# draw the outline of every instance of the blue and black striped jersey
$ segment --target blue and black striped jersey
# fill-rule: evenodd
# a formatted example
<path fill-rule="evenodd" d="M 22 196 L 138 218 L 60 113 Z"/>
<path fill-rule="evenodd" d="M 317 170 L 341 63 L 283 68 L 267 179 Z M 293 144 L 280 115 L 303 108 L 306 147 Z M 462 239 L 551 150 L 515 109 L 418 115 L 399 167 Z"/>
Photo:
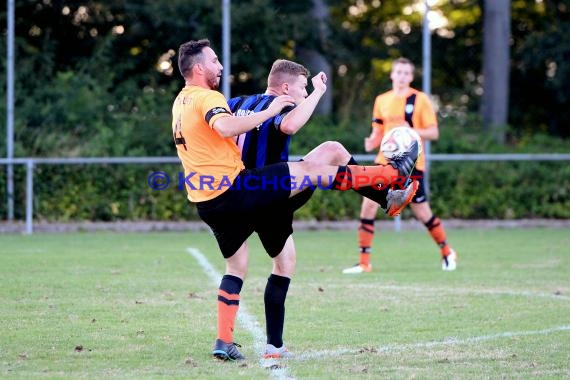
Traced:
<path fill-rule="evenodd" d="M 242 148 L 242 159 L 246 168 L 262 167 L 271 164 L 288 161 L 289 155 L 289 147 L 291 136 L 284 133 L 280 130 L 281 123 L 286 114 L 293 108 L 291 107 L 285 107 L 281 113 L 267 120 L 244 135 L 238 136 L 238 143 Z M 243 116 L 265 110 L 276 96 L 263 94 L 256 95 L 237 97 L 232 98 L 227 102 L 233 114 L 237 116 Z"/>

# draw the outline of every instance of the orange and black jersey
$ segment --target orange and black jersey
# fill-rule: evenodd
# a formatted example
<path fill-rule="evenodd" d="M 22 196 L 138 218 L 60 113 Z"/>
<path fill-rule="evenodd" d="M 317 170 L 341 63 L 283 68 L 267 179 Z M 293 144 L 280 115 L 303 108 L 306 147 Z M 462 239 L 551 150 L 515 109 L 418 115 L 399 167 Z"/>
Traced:
<path fill-rule="evenodd" d="M 372 128 L 380 128 L 383 134 L 395 127 L 400 126 L 407 122 L 413 129 L 426 129 L 437 125 L 437 118 L 429 97 L 424 93 L 415 89 L 411 88 L 405 96 L 399 96 L 392 90 L 388 91 L 377 96 L 374 103 L 372 114 Z M 415 167 L 419 170 L 425 170 L 425 158 L 421 154 Z M 387 164 L 381 152 L 380 151 L 375 162 L 381 164 Z"/>
<path fill-rule="evenodd" d="M 291 136 L 282 132 L 280 127 L 284 117 L 293 107 L 285 107 L 279 114 L 267 120 L 253 129 L 244 134 L 240 135 L 237 142 L 242 151 L 242 159 L 246 168 L 259 168 L 271 164 L 282 162 L 287 162 L 289 157 L 289 147 Z M 265 110 L 276 97 L 272 95 L 260 94 L 248 96 L 234 97 L 227 102 L 232 112 L 235 116 L 245 116 L 252 113 L 256 113 Z"/>
<path fill-rule="evenodd" d="M 239 150 L 233 137 L 224 137 L 211 126 L 218 118 L 232 116 L 224 96 L 221 93 L 196 86 L 186 86 L 180 92 L 174 102 L 172 109 L 172 132 L 178 155 L 184 168 L 185 176 L 185 184 L 188 194 L 188 199 L 193 202 L 201 202 L 215 198 L 227 190 L 244 167 Z"/>

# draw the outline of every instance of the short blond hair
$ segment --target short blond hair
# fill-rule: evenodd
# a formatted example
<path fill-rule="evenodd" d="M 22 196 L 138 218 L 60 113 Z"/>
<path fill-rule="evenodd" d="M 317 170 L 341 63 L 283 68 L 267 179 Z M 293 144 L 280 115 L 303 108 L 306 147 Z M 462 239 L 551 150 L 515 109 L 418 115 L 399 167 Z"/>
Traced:
<path fill-rule="evenodd" d="M 270 72 L 268 76 L 268 87 L 277 87 L 286 82 L 301 75 L 302 75 L 308 78 L 310 74 L 309 70 L 302 65 L 295 62 L 283 59 L 277 59 L 273 64 L 271 68 Z"/>
<path fill-rule="evenodd" d="M 403 64 L 410 65 L 412 69 L 412 73 L 413 73 L 415 69 L 415 65 L 412 62 L 412 61 L 406 58 L 402 57 L 395 59 L 392 63 L 392 71 L 396 65 L 399 64 Z"/>

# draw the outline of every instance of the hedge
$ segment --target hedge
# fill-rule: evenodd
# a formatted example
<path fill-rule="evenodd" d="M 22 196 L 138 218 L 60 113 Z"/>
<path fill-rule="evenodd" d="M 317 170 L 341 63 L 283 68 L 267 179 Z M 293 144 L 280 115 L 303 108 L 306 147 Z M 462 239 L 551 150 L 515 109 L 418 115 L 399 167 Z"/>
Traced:
<path fill-rule="evenodd" d="M 35 169 L 34 184 L 34 215 L 37 220 L 48 221 L 79 221 L 160 220 L 169 221 L 194 220 L 198 219 L 195 207 L 187 201 L 185 191 L 179 188 L 179 165 L 40 165 Z M 467 219 L 570 218 L 570 165 L 564 161 L 550 162 L 439 162 L 432 162 L 430 174 L 430 202 L 435 212 L 442 217 Z M 358 218 L 360 207 L 361 197 L 353 192 L 323 191 L 317 190 L 308 204 L 296 213 L 298 219 L 341 220 Z M 16 166 L 16 219 L 24 219 L 25 185 L 25 174 L 21 166 Z M 152 190 L 148 183 L 149 176 L 156 171 L 167 173 L 171 181 L 169 187 L 163 190 Z M 1 193 L 5 195 L 5 176 L 0 179 Z M 0 212 L 5 215 L 6 206 L 4 202 L 0 206 Z M 405 212 L 403 217 L 410 217 L 409 212 Z"/>
<path fill-rule="evenodd" d="M 196 208 L 188 202 L 185 191 L 181 190 L 179 175 L 182 166 L 176 164 L 139 165 L 40 165 L 35 168 L 34 185 L 34 218 L 43 221 L 84 221 L 156 220 L 169 221 L 198 220 Z M 541 162 L 448 162 L 436 161 L 431 164 L 430 177 L 430 200 L 433 211 L 444 218 L 479 219 L 570 218 L 570 165 L 565 161 Z M 495 146 L 477 129 L 456 124 L 443 127 L 440 141 L 432 145 L 432 152 L 448 153 L 485 151 L 490 152 L 570 152 L 569 141 L 542 136 L 511 136 L 510 146 Z M 317 190 L 306 206 L 297 212 L 298 219 L 332 220 L 354 219 L 359 217 L 361 197 L 353 192 L 323 191 Z M 342 136 L 350 135 L 347 145 L 355 149 L 365 133 L 347 133 L 348 127 L 319 122 L 308 127 L 319 133 L 302 132 L 294 138 L 293 153 L 298 155 L 327 137 L 341 140 Z M 23 165 L 15 165 L 15 217 L 22 220 L 25 215 L 25 171 Z M 165 190 L 152 190 L 148 183 L 149 175 L 158 171 L 166 173 L 172 182 Z M 6 217 L 6 175 L 0 175 L 0 216 Z M 407 219 L 411 214 L 408 208 L 402 216 Z"/>

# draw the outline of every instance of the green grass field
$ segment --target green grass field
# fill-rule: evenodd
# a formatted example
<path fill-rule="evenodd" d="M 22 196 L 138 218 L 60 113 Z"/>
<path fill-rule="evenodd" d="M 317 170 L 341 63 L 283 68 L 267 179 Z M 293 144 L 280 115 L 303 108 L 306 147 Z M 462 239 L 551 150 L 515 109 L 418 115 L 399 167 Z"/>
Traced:
<path fill-rule="evenodd" d="M 355 231 L 301 232 L 295 233 L 299 265 L 288 296 L 285 341 L 297 358 L 278 362 L 265 362 L 259 358 L 264 341 L 263 291 L 272 264 L 255 237 L 251 239 L 250 272 L 242 292 L 242 306 L 235 336 L 248 360 L 244 363 L 224 363 L 213 360 L 209 355 L 216 333 L 216 278 L 223 273 L 223 261 L 212 236 L 207 233 L 86 233 L 72 234 L 0 235 L 0 378 L 77 378 L 296 379 L 397 379 L 570 378 L 570 232 L 562 229 L 449 230 L 448 237 L 460 255 L 459 269 L 454 272 L 441 272 L 437 249 L 424 231 L 377 233 L 373 263 L 375 271 L 365 275 L 341 275 L 341 269 L 357 261 Z"/>

